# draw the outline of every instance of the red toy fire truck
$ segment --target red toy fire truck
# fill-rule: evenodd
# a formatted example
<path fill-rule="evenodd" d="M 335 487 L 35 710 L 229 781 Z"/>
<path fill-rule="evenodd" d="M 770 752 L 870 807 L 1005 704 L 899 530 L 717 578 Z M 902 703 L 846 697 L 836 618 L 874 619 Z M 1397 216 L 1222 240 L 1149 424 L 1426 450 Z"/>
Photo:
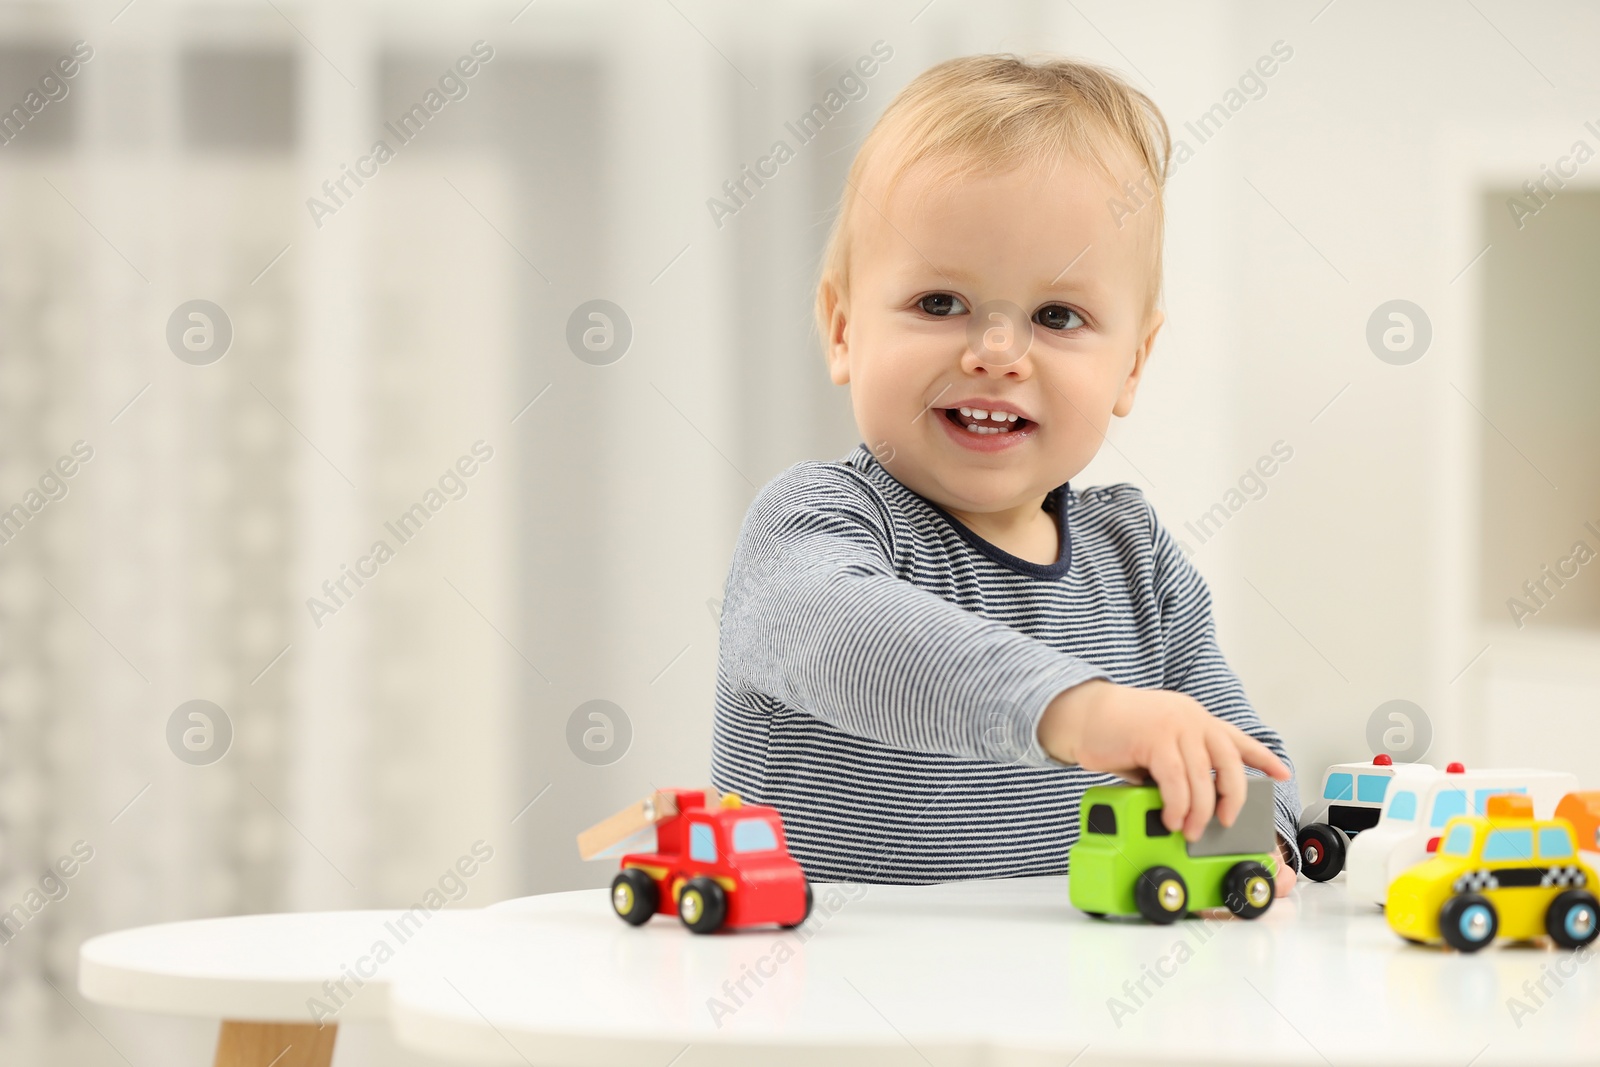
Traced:
<path fill-rule="evenodd" d="M 806 920 L 812 908 L 812 891 L 799 865 L 788 854 L 780 815 L 771 807 L 743 804 L 737 794 L 718 795 L 714 789 L 694 790 L 661 790 L 580 834 L 577 842 L 584 860 L 621 854 L 621 869 L 611 883 L 611 903 L 618 916 L 632 925 L 642 925 L 655 914 L 676 915 L 694 933 L 772 924 L 793 928 Z"/>

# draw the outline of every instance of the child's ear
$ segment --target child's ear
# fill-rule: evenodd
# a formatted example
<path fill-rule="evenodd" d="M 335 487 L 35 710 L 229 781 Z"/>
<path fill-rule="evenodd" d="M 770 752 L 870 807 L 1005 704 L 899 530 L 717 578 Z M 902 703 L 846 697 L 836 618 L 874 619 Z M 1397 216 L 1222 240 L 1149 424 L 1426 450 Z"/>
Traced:
<path fill-rule="evenodd" d="M 1133 366 L 1113 407 L 1113 414 L 1123 418 L 1131 412 L 1139 383 L 1147 360 L 1151 352 L 1156 337 L 1164 321 L 1164 312 L 1158 309 L 1152 313 L 1147 333 L 1135 353 Z"/>
<path fill-rule="evenodd" d="M 834 278 L 831 274 L 823 278 L 821 285 L 821 295 L 828 324 L 828 335 L 825 339 L 825 351 L 831 380 L 836 386 L 849 383 L 849 362 L 847 320 L 848 302 L 837 286 Z"/>

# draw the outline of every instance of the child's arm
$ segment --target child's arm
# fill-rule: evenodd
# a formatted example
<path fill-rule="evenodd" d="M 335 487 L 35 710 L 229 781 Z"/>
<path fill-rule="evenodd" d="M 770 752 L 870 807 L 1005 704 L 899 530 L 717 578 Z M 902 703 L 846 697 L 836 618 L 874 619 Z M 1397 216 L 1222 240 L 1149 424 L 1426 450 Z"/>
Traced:
<path fill-rule="evenodd" d="M 1276 822 L 1291 865 L 1299 867 L 1294 845 L 1300 801 L 1291 765 L 1279 735 L 1259 719 L 1217 646 L 1209 589 L 1152 511 L 1153 581 L 1165 642 L 1166 660 L 1161 690 L 1140 690 L 1099 681 L 1083 684 L 1055 699 L 1041 720 L 1041 742 L 1059 760 L 1078 762 L 1090 769 L 1129 774 L 1146 768 L 1162 790 L 1165 824 L 1195 840 L 1214 811 L 1224 824 L 1231 824 L 1244 800 L 1246 764 L 1276 778 Z"/>
<path fill-rule="evenodd" d="M 760 492 L 748 511 L 724 591 L 719 660 L 733 683 L 746 685 L 849 732 L 900 748 L 982 760 L 1056 767 L 1037 739 L 1040 716 L 1057 694 L 1108 673 L 1001 622 L 981 616 L 901 579 L 894 571 L 894 527 L 875 488 L 856 472 L 831 465 L 805 464 L 786 471 Z"/>

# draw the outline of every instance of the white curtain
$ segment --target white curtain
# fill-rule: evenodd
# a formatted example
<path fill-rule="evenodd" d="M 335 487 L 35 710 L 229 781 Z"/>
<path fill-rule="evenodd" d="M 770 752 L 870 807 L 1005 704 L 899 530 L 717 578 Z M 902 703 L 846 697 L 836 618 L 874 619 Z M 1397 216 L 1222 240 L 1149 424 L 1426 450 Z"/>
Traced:
<path fill-rule="evenodd" d="M 144 923 L 260 911 L 410 905 L 480 838 L 496 850 L 458 905 L 603 881 L 575 857 L 574 832 L 657 783 L 705 780 L 718 599 L 734 534 L 755 487 L 796 459 L 841 455 L 855 440 L 844 395 L 828 385 L 809 322 L 809 284 L 851 142 L 891 91 L 883 84 L 763 192 L 764 207 L 717 229 L 705 201 L 812 103 L 873 38 L 795 9 L 777 42 L 720 9 L 683 17 L 655 4 L 517 11 L 342 5 L 208 7 L 144 0 L 115 18 L 95 6 L 10 13 L 0 85 L 10 101 L 80 39 L 94 51 L 60 99 L 0 152 L 0 484 L 7 507 L 80 440 L 93 454 L 0 553 L 0 906 L 23 908 L 0 952 L 0 1051 L 33 1062 L 204 1062 L 211 1025 L 105 1011 L 76 994 L 76 948 L 88 935 Z M 635 329 L 629 352 L 609 367 L 584 364 L 566 347 L 567 316 L 595 297 L 622 305 Z M 179 360 L 165 339 L 173 309 L 198 298 L 222 307 L 234 335 L 225 356 L 205 366 Z M 633 733 L 626 756 L 603 766 L 580 761 L 566 743 L 570 714 L 593 698 L 622 707 Z M 194 699 L 220 707 L 233 736 L 222 759 L 185 763 L 168 744 L 168 718 Z M 409 144 L 385 131 L 479 40 L 494 54 Z M 399 151 L 318 223 L 306 204 L 384 137 Z M 403 540 L 393 524 L 435 489 L 443 504 Z M 93 857 L 45 888 L 40 879 L 80 841 Z M 349 1063 L 379 1038 L 349 1035 Z"/>

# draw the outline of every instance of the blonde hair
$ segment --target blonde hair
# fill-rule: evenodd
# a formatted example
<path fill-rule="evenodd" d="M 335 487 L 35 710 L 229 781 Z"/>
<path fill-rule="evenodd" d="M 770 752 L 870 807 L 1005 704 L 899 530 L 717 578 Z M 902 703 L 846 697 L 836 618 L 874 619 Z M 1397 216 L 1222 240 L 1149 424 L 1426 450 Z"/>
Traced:
<path fill-rule="evenodd" d="M 927 158 L 944 164 L 935 185 L 948 186 L 977 173 L 1009 170 L 1020 165 L 1047 165 L 1064 157 L 1094 164 L 1120 188 L 1108 157 L 1118 148 L 1130 153 L 1147 178 L 1153 216 L 1153 279 L 1145 310 L 1147 316 L 1160 298 L 1163 221 L 1162 194 L 1172 153 L 1168 126 L 1154 102 L 1107 68 L 1048 55 L 1022 57 L 1008 53 L 965 56 L 942 62 L 921 73 L 897 94 L 867 136 L 854 158 L 824 251 L 814 312 L 825 349 L 830 331 L 822 283 L 831 278 L 840 294 L 848 292 L 850 240 L 855 228 L 864 178 L 881 165 L 889 168 L 883 196 L 885 204 L 909 168 Z"/>

